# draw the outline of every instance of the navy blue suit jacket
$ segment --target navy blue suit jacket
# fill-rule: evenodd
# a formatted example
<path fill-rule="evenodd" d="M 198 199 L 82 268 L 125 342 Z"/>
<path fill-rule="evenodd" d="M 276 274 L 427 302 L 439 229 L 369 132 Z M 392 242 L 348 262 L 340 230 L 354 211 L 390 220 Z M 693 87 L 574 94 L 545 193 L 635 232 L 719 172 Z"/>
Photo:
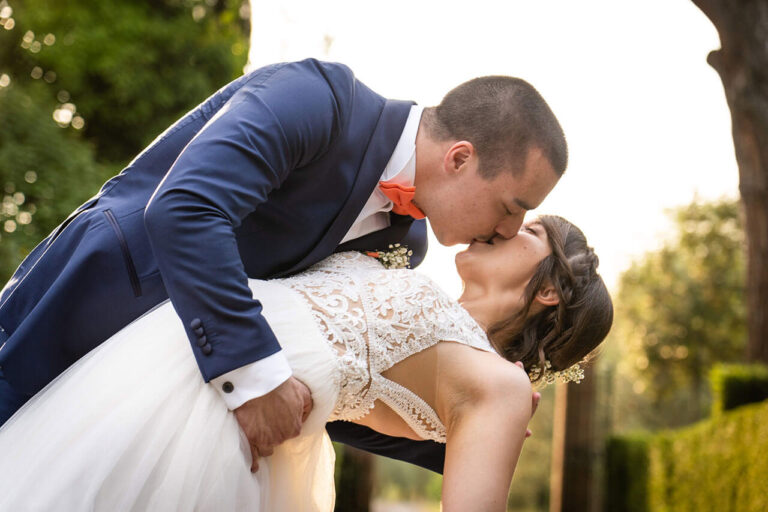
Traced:
<path fill-rule="evenodd" d="M 24 260 L 0 295 L 0 367 L 3 377 L 16 392 L 31 396 L 84 354 L 131 321 L 169 297 L 184 324 L 202 376 L 206 381 L 275 353 L 281 348 L 247 285 L 247 278 L 274 278 L 301 271 L 338 250 L 376 250 L 399 241 L 415 251 L 411 264 L 418 265 L 426 250 L 426 222 L 393 215 L 391 228 L 339 245 L 373 191 L 402 132 L 412 103 L 384 99 L 357 80 L 346 66 L 310 60 L 261 68 L 228 84 L 164 132 L 120 174 L 106 183 L 98 194 L 79 208 Z M 332 437 L 358 447 L 441 471 L 444 455 L 442 445 L 387 438 L 362 427 L 346 423 L 329 427 Z M 202 325 L 205 338 L 195 333 L 195 326 Z"/>

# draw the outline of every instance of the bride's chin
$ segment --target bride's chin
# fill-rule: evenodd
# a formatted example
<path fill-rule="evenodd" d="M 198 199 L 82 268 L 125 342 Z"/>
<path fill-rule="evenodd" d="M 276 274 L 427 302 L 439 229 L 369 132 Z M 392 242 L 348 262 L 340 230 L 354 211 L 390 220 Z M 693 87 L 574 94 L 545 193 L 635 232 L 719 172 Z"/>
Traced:
<path fill-rule="evenodd" d="M 456 254 L 454 259 L 456 272 L 459 276 L 464 282 L 464 270 L 466 263 L 466 257 L 467 255 L 465 250 Z"/>
<path fill-rule="evenodd" d="M 465 259 L 469 256 L 471 256 L 471 254 L 469 251 L 469 247 L 465 249 L 456 253 L 454 258 L 457 265 L 459 264 L 458 262 Z"/>

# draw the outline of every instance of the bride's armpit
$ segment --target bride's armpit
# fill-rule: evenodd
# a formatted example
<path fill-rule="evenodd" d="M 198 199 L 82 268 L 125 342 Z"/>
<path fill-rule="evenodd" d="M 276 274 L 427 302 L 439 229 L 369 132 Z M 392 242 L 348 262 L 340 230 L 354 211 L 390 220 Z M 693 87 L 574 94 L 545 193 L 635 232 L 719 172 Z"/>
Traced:
<path fill-rule="evenodd" d="M 522 388 L 526 386 L 530 389 L 530 383 L 524 371 L 496 354 L 454 342 L 442 342 L 437 345 L 436 384 L 436 411 L 447 427 L 456 420 L 456 416 L 470 409 L 482 401 L 497 397 L 503 399 L 511 394 L 523 392 Z M 530 392 L 528 392 L 528 399 L 530 402 Z"/>

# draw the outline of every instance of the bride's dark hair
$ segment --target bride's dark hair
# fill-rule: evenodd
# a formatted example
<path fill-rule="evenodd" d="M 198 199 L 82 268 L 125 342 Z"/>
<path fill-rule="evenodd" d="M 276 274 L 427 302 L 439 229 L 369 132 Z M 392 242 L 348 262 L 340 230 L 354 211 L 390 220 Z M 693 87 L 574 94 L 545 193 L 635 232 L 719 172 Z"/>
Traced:
<path fill-rule="evenodd" d="M 488 337 L 509 361 L 522 361 L 528 374 L 535 365 L 543 369 L 547 359 L 551 364 L 551 371 L 561 371 L 580 361 L 597 347 L 609 332 L 613 318 L 613 305 L 605 284 L 596 271 L 599 261 L 580 229 L 560 216 L 540 216 L 539 221 L 545 230 L 553 252 L 541 261 L 524 291 L 524 306 L 517 314 L 494 325 L 488 331 Z M 531 309 L 537 292 L 551 282 L 559 298 L 559 303 L 531 315 Z M 534 381 L 544 376 L 541 371 Z"/>

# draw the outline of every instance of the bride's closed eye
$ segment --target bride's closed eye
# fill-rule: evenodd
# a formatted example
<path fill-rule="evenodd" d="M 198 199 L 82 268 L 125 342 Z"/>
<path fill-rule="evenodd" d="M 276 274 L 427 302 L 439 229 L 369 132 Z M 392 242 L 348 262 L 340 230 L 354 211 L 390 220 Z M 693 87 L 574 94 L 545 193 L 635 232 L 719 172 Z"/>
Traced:
<path fill-rule="evenodd" d="M 528 223 L 521 226 L 521 230 L 539 236 L 543 234 L 544 229 L 541 223 L 537 221 L 532 221 Z"/>

